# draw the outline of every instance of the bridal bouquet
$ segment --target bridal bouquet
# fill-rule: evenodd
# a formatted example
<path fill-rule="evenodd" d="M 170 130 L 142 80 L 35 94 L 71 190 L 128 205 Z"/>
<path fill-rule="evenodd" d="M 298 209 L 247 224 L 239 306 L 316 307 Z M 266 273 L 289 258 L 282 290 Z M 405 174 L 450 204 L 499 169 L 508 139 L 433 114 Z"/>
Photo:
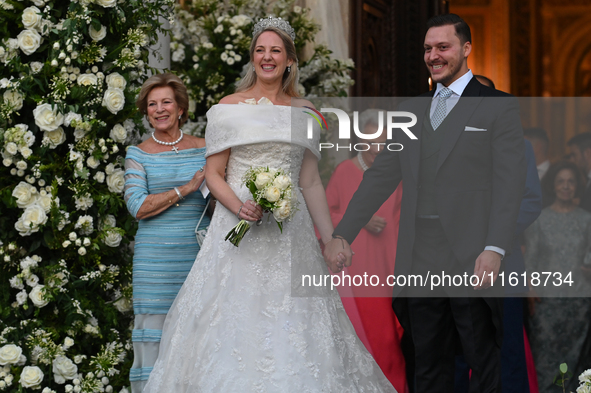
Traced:
<path fill-rule="evenodd" d="M 266 211 L 271 212 L 281 232 L 283 228 L 283 221 L 292 218 L 296 211 L 298 202 L 292 190 L 292 183 L 289 175 L 285 173 L 282 169 L 271 169 L 267 167 L 258 167 L 256 168 L 250 168 L 245 174 L 243 178 L 243 182 L 250 191 L 254 201 L 258 204 Z M 226 236 L 225 240 L 228 240 L 237 247 L 250 228 L 251 224 L 245 220 L 241 220 Z"/>

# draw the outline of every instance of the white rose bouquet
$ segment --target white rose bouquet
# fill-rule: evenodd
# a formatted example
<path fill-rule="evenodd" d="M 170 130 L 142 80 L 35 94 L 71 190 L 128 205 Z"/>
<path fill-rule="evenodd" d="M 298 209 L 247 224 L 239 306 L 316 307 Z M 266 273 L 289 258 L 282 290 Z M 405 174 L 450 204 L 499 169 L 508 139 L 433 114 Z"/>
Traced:
<path fill-rule="evenodd" d="M 281 232 L 283 228 L 283 221 L 292 218 L 297 210 L 298 201 L 292 189 L 292 182 L 290 176 L 281 169 L 271 169 L 268 167 L 259 167 L 255 168 L 250 168 L 245 174 L 243 178 L 243 182 L 250 191 L 253 197 L 253 200 L 265 210 L 271 212 Z M 241 241 L 250 228 L 251 224 L 245 220 L 241 220 L 227 235 L 225 239 L 230 241 L 233 245 L 238 246 Z"/>

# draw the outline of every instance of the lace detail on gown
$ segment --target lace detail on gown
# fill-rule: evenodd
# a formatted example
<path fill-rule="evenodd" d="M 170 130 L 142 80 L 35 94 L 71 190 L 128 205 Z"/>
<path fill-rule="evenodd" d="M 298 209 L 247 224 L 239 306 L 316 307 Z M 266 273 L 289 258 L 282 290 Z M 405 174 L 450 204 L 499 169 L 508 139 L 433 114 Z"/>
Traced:
<path fill-rule="evenodd" d="M 337 292 L 322 287 L 322 297 L 292 297 L 292 265 L 303 265 L 308 273 L 328 274 L 315 236 L 312 221 L 301 193 L 298 188 L 299 209 L 293 220 L 285 223 L 282 235 L 273 220 L 263 219 L 262 226 L 253 226 L 238 248 L 224 240 L 225 235 L 238 221 L 234 214 L 218 203 L 206 239 L 190 273 L 166 319 L 159 356 L 144 392 L 306 392 L 396 392 L 357 336 L 345 312 Z M 305 147 L 288 139 L 284 141 L 263 142 L 264 138 L 273 139 L 279 130 L 275 128 L 272 135 L 266 132 L 258 143 L 232 146 L 227 169 L 227 182 L 240 199 L 247 200 L 251 195 L 241 182 L 244 172 L 252 166 L 280 167 L 291 173 L 294 179 L 298 179 Z M 279 117 L 268 121 L 282 128 L 289 127 L 289 119 Z M 213 140 L 222 136 L 206 134 L 208 138 L 208 153 L 217 147 Z M 236 133 L 244 125 L 235 118 Z M 223 133 L 232 134 L 226 123 Z"/>

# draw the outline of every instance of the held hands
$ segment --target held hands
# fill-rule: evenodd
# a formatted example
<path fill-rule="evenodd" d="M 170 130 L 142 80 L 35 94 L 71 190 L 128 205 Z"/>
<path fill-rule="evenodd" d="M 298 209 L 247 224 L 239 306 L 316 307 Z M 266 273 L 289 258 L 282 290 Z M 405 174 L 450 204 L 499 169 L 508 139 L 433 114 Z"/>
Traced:
<path fill-rule="evenodd" d="M 263 211 L 262 207 L 251 200 L 247 200 L 246 202 L 242 204 L 238 211 L 236 215 L 240 220 L 255 221 L 261 220 L 263 217 Z"/>
<path fill-rule="evenodd" d="M 365 229 L 371 233 L 375 235 L 379 235 L 387 224 L 385 218 L 375 215 L 373 215 L 370 221 L 365 225 Z"/>
<path fill-rule="evenodd" d="M 493 251 L 485 250 L 480 254 L 476 260 L 474 273 L 481 281 L 480 285 L 473 286 L 475 290 L 490 288 L 497 278 L 501 263 L 501 255 Z M 491 281 L 491 271 L 493 275 L 492 282 Z"/>
<path fill-rule="evenodd" d="M 353 254 L 349 244 L 345 239 L 340 237 L 336 238 L 333 238 L 325 244 L 324 257 L 326 264 L 333 273 L 338 273 L 346 266 L 351 266 L 352 262 L 352 256 Z"/>

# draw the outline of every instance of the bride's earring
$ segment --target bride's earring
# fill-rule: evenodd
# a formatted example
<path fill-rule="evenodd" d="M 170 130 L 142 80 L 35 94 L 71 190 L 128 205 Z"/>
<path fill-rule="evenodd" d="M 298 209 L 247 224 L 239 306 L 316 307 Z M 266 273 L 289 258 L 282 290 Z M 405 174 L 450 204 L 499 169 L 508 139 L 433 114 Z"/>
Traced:
<path fill-rule="evenodd" d="M 291 71 L 291 66 L 290 64 L 287 68 L 287 72 L 290 73 Z"/>
<path fill-rule="evenodd" d="M 255 71 L 255 67 L 253 64 L 252 71 L 254 72 Z"/>
<path fill-rule="evenodd" d="M 179 115 L 178 120 L 181 120 L 181 116 L 183 115 Z"/>

